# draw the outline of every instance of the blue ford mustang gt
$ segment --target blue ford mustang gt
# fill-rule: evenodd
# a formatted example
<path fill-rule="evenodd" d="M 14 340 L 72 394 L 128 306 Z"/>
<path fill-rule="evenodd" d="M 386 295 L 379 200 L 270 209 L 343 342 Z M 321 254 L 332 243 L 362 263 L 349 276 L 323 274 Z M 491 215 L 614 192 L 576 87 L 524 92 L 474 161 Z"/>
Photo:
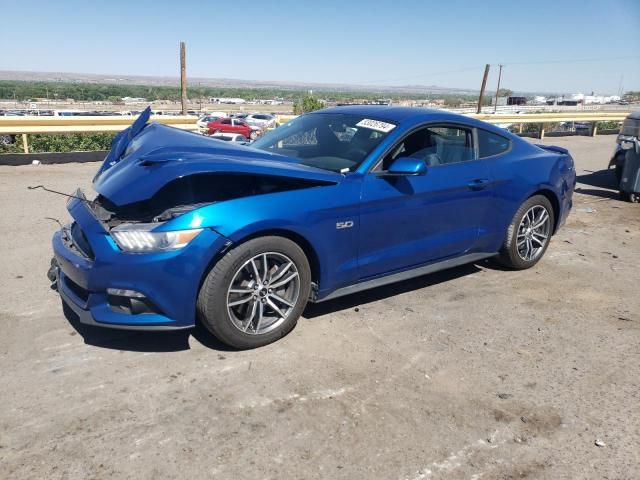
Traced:
<path fill-rule="evenodd" d="M 308 300 L 317 302 L 490 257 L 513 269 L 525 269 L 537 264 L 570 211 L 575 180 L 574 162 L 565 148 L 533 145 L 490 124 L 447 112 L 383 106 L 346 106 L 305 114 L 265 135 L 247 148 L 149 122 L 148 110 L 114 139 L 111 150 L 93 181 L 97 197 L 88 200 L 79 189 L 67 205 L 74 222 L 53 235 L 54 271 L 60 296 L 85 324 L 124 329 L 161 330 L 193 327 L 197 319 L 223 342 L 238 348 L 252 348 L 273 342 L 293 329 Z"/>

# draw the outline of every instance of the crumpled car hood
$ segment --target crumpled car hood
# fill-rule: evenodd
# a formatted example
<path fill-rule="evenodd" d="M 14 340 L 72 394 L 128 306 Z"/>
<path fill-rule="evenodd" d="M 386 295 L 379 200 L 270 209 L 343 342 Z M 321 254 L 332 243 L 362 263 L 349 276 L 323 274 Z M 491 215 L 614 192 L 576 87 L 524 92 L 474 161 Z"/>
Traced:
<path fill-rule="evenodd" d="M 145 200 L 151 197 L 170 181 L 193 174 L 206 173 L 252 174 L 303 179 L 331 183 L 337 183 L 344 177 L 340 174 L 299 164 L 295 159 L 239 145 L 234 145 L 156 123 L 148 125 L 129 142 L 121 159 L 101 169 L 94 180 L 94 189 L 100 194 L 114 204 L 120 206 Z"/>

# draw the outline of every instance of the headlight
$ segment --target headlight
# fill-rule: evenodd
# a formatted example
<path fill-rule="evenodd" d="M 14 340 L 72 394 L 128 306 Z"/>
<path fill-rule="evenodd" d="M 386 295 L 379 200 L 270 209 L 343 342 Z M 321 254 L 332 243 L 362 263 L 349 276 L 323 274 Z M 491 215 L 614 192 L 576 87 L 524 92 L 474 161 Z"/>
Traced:
<path fill-rule="evenodd" d="M 157 232 L 151 231 L 158 227 L 158 223 L 151 224 L 123 224 L 118 226 L 111 230 L 111 235 L 122 250 L 130 252 L 150 252 L 159 251 L 176 250 L 184 247 L 200 233 L 203 229 L 194 229 L 175 231 Z"/>

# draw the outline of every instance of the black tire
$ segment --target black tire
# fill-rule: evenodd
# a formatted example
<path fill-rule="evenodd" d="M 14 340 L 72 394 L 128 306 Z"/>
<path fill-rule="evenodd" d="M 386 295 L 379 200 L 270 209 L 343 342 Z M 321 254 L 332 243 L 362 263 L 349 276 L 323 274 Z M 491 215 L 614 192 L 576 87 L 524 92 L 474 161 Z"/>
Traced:
<path fill-rule="evenodd" d="M 497 258 L 498 262 L 508 268 L 519 270 L 527 269 L 535 265 L 544 255 L 548 247 L 555 224 L 555 214 L 550 201 L 544 195 L 535 195 L 526 200 L 520 207 L 514 216 L 507 230 L 504 243 Z M 518 251 L 517 238 L 518 229 L 526 213 L 531 209 L 537 206 L 543 207 L 549 216 L 549 229 L 548 236 L 540 252 L 531 260 L 525 260 Z"/>
<path fill-rule="evenodd" d="M 197 311 L 200 322 L 215 336 L 224 343 L 237 349 L 251 349 L 269 344 L 287 335 L 295 326 L 307 303 L 311 288 L 311 273 L 308 260 L 303 250 L 294 242 L 283 237 L 270 236 L 253 239 L 239 245 L 224 255 L 209 272 L 200 290 L 197 301 Z M 227 304 L 228 291 L 235 276 L 245 263 L 256 256 L 268 252 L 274 252 L 284 255 L 290 259 L 296 267 L 299 278 L 299 292 L 296 302 L 282 323 L 272 330 L 261 334 L 245 333 L 236 326 L 231 318 Z"/>

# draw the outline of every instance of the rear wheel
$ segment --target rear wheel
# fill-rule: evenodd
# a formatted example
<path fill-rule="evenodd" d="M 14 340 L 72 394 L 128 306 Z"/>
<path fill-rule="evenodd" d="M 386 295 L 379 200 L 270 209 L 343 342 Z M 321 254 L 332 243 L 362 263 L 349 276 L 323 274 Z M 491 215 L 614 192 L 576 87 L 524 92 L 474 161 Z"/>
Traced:
<path fill-rule="evenodd" d="M 293 329 L 308 300 L 311 286 L 311 275 L 308 260 L 300 247 L 290 240 L 280 237 L 260 237 L 240 245 L 226 254 L 208 274 L 199 293 L 197 305 L 199 318 L 203 325 L 221 341 L 236 348 L 246 349 L 266 345 L 284 336 Z"/>
<path fill-rule="evenodd" d="M 535 195 L 523 203 L 516 213 L 507 231 L 506 237 L 498 259 L 505 266 L 515 269 L 524 269 L 532 267 L 542 258 L 548 246 L 555 223 L 554 211 L 550 202 L 545 196 Z"/>

